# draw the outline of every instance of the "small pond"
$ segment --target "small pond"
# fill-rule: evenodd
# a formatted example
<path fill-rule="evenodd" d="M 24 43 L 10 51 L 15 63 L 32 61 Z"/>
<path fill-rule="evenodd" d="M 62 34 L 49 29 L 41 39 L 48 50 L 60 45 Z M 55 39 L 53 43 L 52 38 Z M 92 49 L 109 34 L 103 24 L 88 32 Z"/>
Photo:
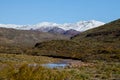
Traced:
<path fill-rule="evenodd" d="M 62 63 L 50 63 L 46 64 L 41 65 L 48 68 L 64 68 L 68 66 L 68 64 Z"/>

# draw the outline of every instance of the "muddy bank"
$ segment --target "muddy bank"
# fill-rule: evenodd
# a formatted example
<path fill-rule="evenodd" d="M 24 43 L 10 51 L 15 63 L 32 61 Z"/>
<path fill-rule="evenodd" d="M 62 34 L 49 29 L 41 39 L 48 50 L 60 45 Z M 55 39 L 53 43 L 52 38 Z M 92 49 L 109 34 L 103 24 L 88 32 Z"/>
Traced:
<path fill-rule="evenodd" d="M 93 66 L 95 64 L 91 63 L 88 63 L 80 61 L 82 60 L 78 60 L 66 59 L 62 59 L 57 62 L 50 63 L 44 64 L 43 65 L 44 67 L 53 68 L 76 68 L 84 66 Z"/>
<path fill-rule="evenodd" d="M 68 65 L 66 66 L 71 68 L 72 67 L 76 67 L 89 66 L 93 66 L 95 64 L 91 63 L 83 62 L 80 60 L 73 60 L 69 59 L 66 59 L 62 60 L 58 63 L 63 63 Z"/>

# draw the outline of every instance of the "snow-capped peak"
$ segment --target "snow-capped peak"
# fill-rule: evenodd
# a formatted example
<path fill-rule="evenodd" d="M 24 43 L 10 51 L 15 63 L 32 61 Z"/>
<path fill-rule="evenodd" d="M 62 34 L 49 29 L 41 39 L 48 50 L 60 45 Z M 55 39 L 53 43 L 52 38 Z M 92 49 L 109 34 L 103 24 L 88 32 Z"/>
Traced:
<path fill-rule="evenodd" d="M 48 26 L 49 25 L 54 26 L 58 25 L 58 24 L 50 22 L 42 22 L 35 25 L 38 26 Z"/>
<path fill-rule="evenodd" d="M 91 29 L 97 27 L 98 27 L 105 24 L 105 23 L 99 21 L 91 20 L 89 21 L 81 21 L 76 23 L 77 30 L 81 31 L 85 31 L 89 29 Z M 75 30 L 76 30 L 76 29 L 75 28 Z"/>
<path fill-rule="evenodd" d="M 63 29 L 64 30 L 68 30 L 73 29 L 74 30 L 81 31 L 79 32 L 85 31 L 89 29 L 97 27 L 106 24 L 104 23 L 99 21 L 93 20 L 89 20 L 91 21 L 81 21 L 74 23 L 69 23 L 59 24 L 51 22 L 43 22 L 33 25 L 22 25 L 8 24 L 0 24 L 0 27 L 9 28 L 11 28 L 23 30 L 29 30 L 33 29 L 34 30 L 38 30 L 42 31 L 47 32 L 52 29 L 56 27 L 59 28 Z"/>

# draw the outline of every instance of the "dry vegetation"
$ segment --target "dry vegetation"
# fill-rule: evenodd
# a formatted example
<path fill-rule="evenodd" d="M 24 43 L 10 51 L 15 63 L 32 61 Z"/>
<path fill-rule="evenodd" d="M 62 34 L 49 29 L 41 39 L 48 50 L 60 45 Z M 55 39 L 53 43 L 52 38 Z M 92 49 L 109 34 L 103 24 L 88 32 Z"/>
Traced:
<path fill-rule="evenodd" d="M 57 61 L 59 59 L 47 58 L 49 57 L 35 56 L 22 55 L 8 54 L 0 54 L 0 80 L 96 80 L 94 79 L 103 80 L 119 80 L 120 78 L 120 63 L 114 62 L 108 62 L 98 61 L 94 61 L 94 66 L 82 66 L 73 68 L 57 69 L 51 69 L 40 66 L 30 66 L 28 65 L 32 63 L 41 64 L 51 62 Z"/>

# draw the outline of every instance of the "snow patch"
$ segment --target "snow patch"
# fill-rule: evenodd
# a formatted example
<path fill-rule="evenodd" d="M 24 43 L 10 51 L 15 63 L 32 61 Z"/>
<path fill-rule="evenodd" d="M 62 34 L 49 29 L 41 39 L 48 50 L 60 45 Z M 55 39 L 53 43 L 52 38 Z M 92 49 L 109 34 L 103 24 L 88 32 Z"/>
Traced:
<path fill-rule="evenodd" d="M 0 27 L 9 28 L 11 28 L 23 30 L 32 30 L 30 29 L 35 30 L 39 30 L 45 32 L 46 32 L 56 27 L 59 28 L 63 29 L 64 30 L 70 30 L 71 29 L 82 32 L 87 30 L 90 29 L 100 26 L 106 24 L 104 23 L 99 21 L 93 20 L 89 20 L 91 21 L 81 21 L 74 23 L 68 23 L 60 24 L 49 22 L 43 22 L 33 25 L 23 25 L 9 24 L 0 24 Z"/>

